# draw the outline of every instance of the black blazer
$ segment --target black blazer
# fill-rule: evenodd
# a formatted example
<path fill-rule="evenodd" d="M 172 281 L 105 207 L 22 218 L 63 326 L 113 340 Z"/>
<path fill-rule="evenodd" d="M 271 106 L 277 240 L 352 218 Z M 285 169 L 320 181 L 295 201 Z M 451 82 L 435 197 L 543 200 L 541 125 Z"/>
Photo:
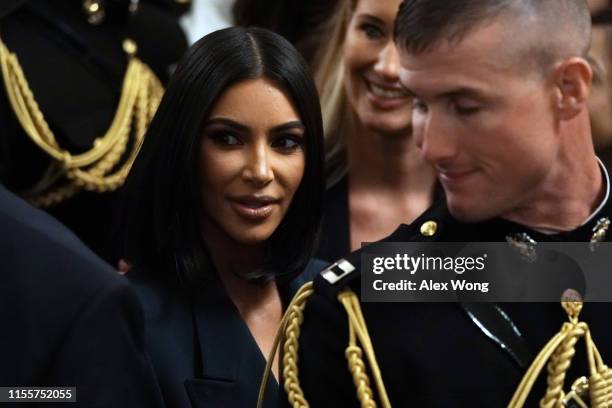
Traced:
<path fill-rule="evenodd" d="M 259 388 L 266 361 L 238 311 L 221 285 L 211 285 L 202 290 L 195 301 L 189 301 L 186 297 L 172 291 L 159 280 L 146 277 L 143 273 L 135 272 L 128 276 L 139 296 L 144 307 L 146 318 L 147 345 L 167 407 L 184 407 L 205 408 L 214 407 L 235 408 L 255 407 Z M 322 261 L 312 260 L 302 274 L 288 285 L 280 287 L 283 304 L 287 305 L 293 295 L 302 284 L 312 279 L 325 265 Z M 278 383 L 271 377 L 266 390 L 266 407 L 277 407 Z"/>
<path fill-rule="evenodd" d="M 138 299 L 124 279 L 86 248 L 68 229 L 46 214 L 33 208 L 0 186 L 0 328 L 0 386 L 76 386 L 76 403 L 69 406 L 102 407 L 161 407 L 162 400 L 151 365 L 144 351 L 144 319 Z"/>
<path fill-rule="evenodd" d="M 328 262 L 332 262 L 351 252 L 350 243 L 350 224 L 348 202 L 348 177 L 346 174 L 335 184 L 325 191 L 321 227 L 320 242 L 316 257 Z"/>

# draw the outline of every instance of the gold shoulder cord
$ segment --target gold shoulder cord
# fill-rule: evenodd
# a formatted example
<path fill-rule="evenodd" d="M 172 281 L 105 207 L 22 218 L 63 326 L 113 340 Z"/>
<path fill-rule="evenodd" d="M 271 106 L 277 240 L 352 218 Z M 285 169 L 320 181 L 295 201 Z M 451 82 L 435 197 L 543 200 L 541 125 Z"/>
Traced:
<path fill-rule="evenodd" d="M 603 408 L 612 407 L 612 372 L 604 363 L 593 341 L 588 325 L 578 320 L 583 304 L 580 302 L 561 302 L 569 318 L 569 322 L 564 323 L 561 329 L 544 347 L 535 359 L 516 390 L 507 408 L 519 408 L 523 406 L 535 381 L 547 362 L 547 392 L 540 402 L 540 408 L 557 408 L 566 407 L 571 402 L 582 408 Z M 575 346 L 580 337 L 585 339 L 590 374 L 589 378 L 581 377 L 574 382 L 569 393 L 563 391 L 566 374 L 575 353 Z"/>
<path fill-rule="evenodd" d="M 583 306 L 582 302 L 561 302 L 569 319 L 540 352 L 523 378 L 507 408 L 519 408 L 523 407 L 531 389 L 544 366 L 548 363 L 547 392 L 538 405 L 542 408 L 564 408 L 571 402 L 582 408 L 612 408 L 612 370 L 605 365 L 591 335 L 588 325 L 578 319 Z M 266 387 L 271 371 L 271 366 L 280 343 L 283 343 L 282 371 L 284 379 L 284 386 L 290 405 L 294 408 L 308 408 L 309 406 L 299 382 L 298 373 L 298 354 L 300 329 L 307 300 L 314 293 L 312 281 L 302 286 L 289 305 L 282 320 L 273 345 L 260 386 L 257 407 L 263 408 Z M 338 299 L 343 305 L 349 318 L 349 343 L 345 353 L 361 407 L 373 408 L 377 406 L 373 394 L 362 356 L 365 352 L 381 401 L 381 407 L 391 408 L 357 296 L 349 288 L 338 294 Z M 581 377 L 574 382 L 569 393 L 564 393 L 563 388 L 567 371 L 575 354 L 575 346 L 578 340 L 585 338 L 590 374 L 589 378 Z"/>
<path fill-rule="evenodd" d="M 349 289 L 345 289 L 338 296 L 338 300 L 344 307 L 348 315 L 349 331 L 349 344 L 345 351 L 348 367 L 356 387 L 358 399 L 362 408 L 376 408 L 376 404 L 362 355 L 365 353 L 381 402 L 381 406 L 385 408 L 391 407 L 361 309 L 356 294 Z M 284 380 L 284 388 L 287 394 L 290 405 L 294 408 L 308 408 L 309 406 L 299 382 L 298 373 L 298 356 L 300 329 L 303 319 L 303 312 L 307 301 L 314 291 L 312 281 L 301 287 L 289 305 L 284 315 L 274 341 L 273 345 L 260 386 L 257 407 L 262 408 L 264 403 L 265 391 L 271 371 L 271 366 L 280 343 L 283 343 L 282 371 Z"/>
<path fill-rule="evenodd" d="M 12 108 L 20 124 L 31 140 L 50 156 L 53 160 L 42 180 L 29 191 L 22 194 L 34 205 L 45 207 L 64 201 L 83 189 L 99 192 L 113 191 L 122 185 L 139 150 L 147 127 L 155 112 L 163 94 L 163 87 L 152 71 L 135 56 L 137 49 L 136 44 L 130 39 L 124 40 L 123 47 L 129 59 L 123 82 L 119 103 L 111 125 L 104 135 L 95 140 L 91 149 L 78 155 L 73 155 L 59 146 L 42 113 L 27 82 L 16 55 L 10 52 L 0 38 L 0 63 L 5 87 Z M 132 135 L 133 139 L 131 149 L 123 163 L 117 168 Z"/>

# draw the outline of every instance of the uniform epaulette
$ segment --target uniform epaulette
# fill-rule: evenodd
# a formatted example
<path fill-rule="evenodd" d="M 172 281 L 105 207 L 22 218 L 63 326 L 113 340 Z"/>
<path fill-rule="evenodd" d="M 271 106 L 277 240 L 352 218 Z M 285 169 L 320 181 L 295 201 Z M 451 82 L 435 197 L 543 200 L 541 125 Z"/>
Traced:
<path fill-rule="evenodd" d="M 361 274 L 361 251 L 357 251 L 344 258 L 340 259 L 321 271 L 319 275 L 314 280 L 314 288 L 315 292 L 319 293 L 325 297 L 335 302 L 340 291 L 350 286 L 355 287 L 359 287 L 359 281 Z"/>
<path fill-rule="evenodd" d="M 389 399 L 375 355 L 374 350 L 361 308 L 359 298 L 353 289 L 357 288 L 358 294 L 360 286 L 359 282 L 362 251 L 356 251 L 325 268 L 312 282 L 307 283 L 300 288 L 288 306 L 277 333 L 260 387 L 257 408 L 262 407 L 265 396 L 265 389 L 271 370 L 271 364 L 280 345 L 284 351 L 283 364 L 284 388 L 291 406 L 297 408 L 308 408 L 309 406 L 299 382 L 298 369 L 300 327 L 304 319 L 304 310 L 309 299 L 315 293 L 333 302 L 340 302 L 346 313 L 349 332 L 349 339 L 346 351 L 348 370 L 354 380 L 357 391 L 357 396 L 362 406 L 374 406 L 374 388 L 384 408 L 390 407 Z M 371 372 L 365 371 L 366 365 Z"/>

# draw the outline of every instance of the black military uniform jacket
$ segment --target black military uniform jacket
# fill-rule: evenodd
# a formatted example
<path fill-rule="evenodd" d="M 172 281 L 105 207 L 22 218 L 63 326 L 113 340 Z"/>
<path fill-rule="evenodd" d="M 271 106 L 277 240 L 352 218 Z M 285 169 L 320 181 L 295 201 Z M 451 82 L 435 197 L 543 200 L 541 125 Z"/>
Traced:
<path fill-rule="evenodd" d="M 547 341 L 556 334 L 567 317 L 559 303 L 460 304 L 456 303 L 362 303 L 361 305 L 391 403 L 395 407 L 504 407 L 509 403 L 518 384 L 534 358 Z M 356 268 L 333 286 L 321 275 L 315 279 L 315 293 L 308 301 L 301 330 L 299 357 L 299 379 L 306 398 L 312 407 L 359 407 L 355 390 L 344 353 L 348 340 L 347 314 L 336 299 L 337 292 L 348 285 L 358 296 L 360 292 L 360 250 L 344 258 Z M 571 232 L 547 235 L 501 219 L 469 224 L 454 219 L 449 213 L 444 200 L 439 201 L 411 225 L 402 225 L 382 242 L 430 241 L 435 242 L 490 242 L 505 241 L 508 234 L 525 232 L 536 241 L 589 242 L 598 219 L 612 216 L 612 205 L 607 193 L 606 199 L 586 224 Z M 586 303 L 580 319 L 587 322 L 605 362 L 612 360 L 612 305 L 605 303 Z M 588 374 L 584 349 L 580 345 L 566 381 L 566 390 L 577 377 Z M 545 384 L 540 377 L 525 406 L 535 406 L 544 394 Z M 335 263 L 329 268 L 339 275 L 344 272 Z"/>
<path fill-rule="evenodd" d="M 151 68 L 163 82 L 169 77 L 169 65 L 176 63 L 188 46 L 179 22 L 174 0 L 148 0 L 138 2 L 138 12 L 129 12 L 130 0 L 112 0 L 100 2 L 105 11 L 104 20 L 98 24 L 88 23 L 83 1 L 67 0 L 1 0 L 0 5 L 0 36 L 10 51 L 15 53 L 36 100 L 60 147 L 76 155 L 92 148 L 95 139 L 105 134 L 117 110 L 128 59 L 121 45 L 125 38 L 132 38 L 138 46 L 137 56 Z M 112 264 L 116 264 L 118 253 L 113 222 L 120 193 L 116 191 L 103 193 L 84 191 L 65 201 L 45 209 L 69 228 L 97 254 Z M 40 181 L 52 159 L 28 137 L 16 118 L 5 91 L 4 80 L 0 78 L 0 182 L 12 192 L 21 195 Z"/>
<path fill-rule="evenodd" d="M 72 407 L 162 407 L 163 403 L 151 363 L 145 352 L 144 319 L 142 308 L 137 297 L 123 278 L 86 248 L 69 230 L 44 212 L 34 209 L 0 185 L 0 323 L 3 329 L 0 338 L 0 387 L 76 387 L 76 403 L 67 403 Z M 14 402 L 2 406 L 33 406 Z M 42 403 L 41 406 L 55 406 L 64 404 Z"/>

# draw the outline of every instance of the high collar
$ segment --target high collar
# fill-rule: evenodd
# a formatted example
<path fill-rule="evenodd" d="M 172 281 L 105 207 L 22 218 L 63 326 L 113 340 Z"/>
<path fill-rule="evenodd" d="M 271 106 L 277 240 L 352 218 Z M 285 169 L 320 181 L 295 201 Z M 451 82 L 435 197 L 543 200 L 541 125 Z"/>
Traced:
<path fill-rule="evenodd" d="M 392 235 L 404 235 L 407 228 L 416 227 L 416 231 L 425 222 L 432 220 L 436 222 L 438 227 L 438 232 L 428 240 L 435 241 L 460 242 L 496 242 L 505 241 L 508 235 L 520 233 L 525 233 L 538 242 L 589 242 L 594 232 L 594 229 L 600 219 L 606 217 L 612 217 L 611 190 L 609 173 L 607 169 L 599 159 L 597 159 L 601 169 L 605 188 L 605 194 L 600 204 L 589 216 L 582 225 L 573 230 L 549 234 L 512 221 L 496 218 L 476 223 L 465 223 L 454 218 L 450 213 L 447 206 L 445 196 L 438 199 L 433 206 L 409 227 L 404 225 Z M 390 239 L 402 241 L 407 239 Z"/>

